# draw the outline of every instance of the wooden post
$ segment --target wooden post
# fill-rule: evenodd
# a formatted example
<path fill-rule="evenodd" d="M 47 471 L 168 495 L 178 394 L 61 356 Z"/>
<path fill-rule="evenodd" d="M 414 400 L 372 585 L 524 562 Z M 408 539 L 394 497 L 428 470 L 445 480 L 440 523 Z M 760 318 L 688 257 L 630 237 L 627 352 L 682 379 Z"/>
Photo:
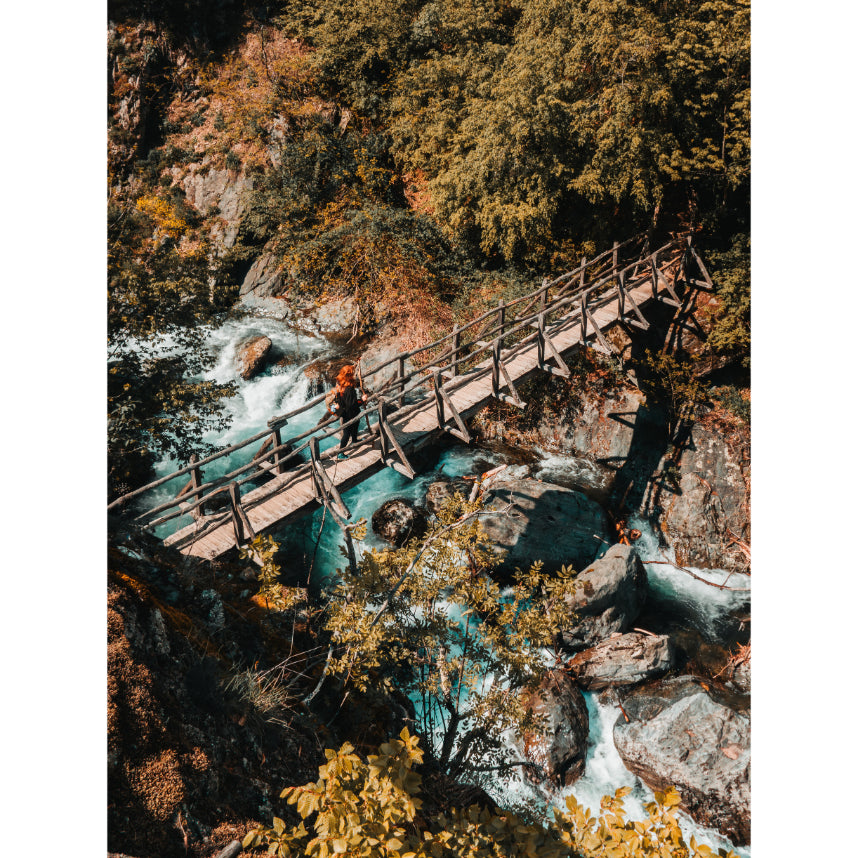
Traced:
<path fill-rule="evenodd" d="M 272 438 L 275 450 L 273 457 L 273 465 L 277 474 L 282 474 L 286 473 L 285 462 L 286 458 L 281 451 L 276 449 L 282 445 L 280 426 L 279 426 L 272 430 Z"/>
<path fill-rule="evenodd" d="M 658 295 L 657 287 L 658 283 L 657 278 L 657 252 L 650 257 L 651 273 L 651 279 L 652 297 L 657 299 Z"/>
<path fill-rule="evenodd" d="M 451 368 L 452 376 L 454 379 L 458 374 L 459 359 L 458 354 L 461 347 L 461 336 L 460 329 L 458 324 L 454 324 L 453 331 L 453 336 L 451 348 L 451 356 L 452 364 Z"/>
<path fill-rule="evenodd" d="M 498 324 L 500 328 L 499 339 L 502 345 L 503 343 L 505 326 L 506 308 L 505 301 L 501 299 L 498 304 Z"/>
<path fill-rule="evenodd" d="M 580 279 L 579 283 L 582 290 L 585 286 L 586 276 L 585 278 L 586 270 L 587 258 L 583 257 L 581 260 L 581 268 Z"/>
<path fill-rule="evenodd" d="M 616 240 L 613 244 L 612 263 L 612 273 L 616 272 L 618 264 L 618 252 L 619 244 Z"/>
<path fill-rule="evenodd" d="M 542 367 L 545 362 L 545 315 L 544 311 L 540 312 L 537 319 L 537 326 L 538 336 L 537 340 L 538 360 L 538 366 Z"/>
<path fill-rule="evenodd" d="M 618 275 L 617 283 L 618 293 L 618 306 L 620 319 L 622 319 L 625 313 L 625 272 L 621 271 Z"/>
<path fill-rule="evenodd" d="M 582 293 L 580 308 L 580 320 L 581 340 L 582 344 L 585 340 L 587 335 L 587 299 L 588 295 L 586 291 Z"/>
<path fill-rule="evenodd" d="M 316 465 L 319 459 L 319 444 L 317 436 L 312 436 L 309 440 L 309 449 L 311 461 L 311 466 L 310 471 L 314 494 L 314 498 L 318 500 L 323 497 L 322 491 L 323 487 L 320 486 L 316 472 Z"/>
<path fill-rule="evenodd" d="M 404 379 L 405 375 L 405 356 L 400 354 L 398 358 L 398 375 L 399 381 L 398 386 L 399 394 L 397 400 L 399 407 L 402 407 L 403 402 L 404 390 L 406 383 Z"/>
<path fill-rule="evenodd" d="M 543 278 L 542 283 L 542 290 L 540 296 L 540 309 L 544 312 L 547 302 L 547 296 L 549 288 L 549 282 L 548 278 Z"/>
<path fill-rule="evenodd" d="M 229 484 L 229 495 L 231 507 L 232 521 L 235 537 L 236 545 L 241 545 L 244 540 L 244 530 L 242 521 L 239 513 L 240 503 L 240 496 L 237 484 L 234 481 Z"/>
<path fill-rule="evenodd" d="M 387 435 L 387 422 L 386 411 L 387 403 L 385 397 L 379 397 L 377 411 L 378 416 L 380 448 L 383 460 L 388 458 L 389 454 L 389 443 Z"/>
<path fill-rule="evenodd" d="M 199 489 L 202 484 L 201 471 L 200 467 L 195 467 L 191 472 L 191 503 L 195 502 L 200 494 Z M 205 515 L 204 510 L 205 504 L 201 504 L 192 510 L 192 516 L 197 521 Z M 192 454 L 189 459 L 189 464 L 195 464 L 198 460 L 197 454 Z"/>
<path fill-rule="evenodd" d="M 440 388 L 442 383 L 440 375 L 440 370 L 435 370 L 432 376 L 436 407 L 436 414 L 439 427 L 443 428 L 445 424 L 445 416 L 443 400 L 441 394 Z"/>
<path fill-rule="evenodd" d="M 501 348 L 500 339 L 496 338 L 493 343 L 492 356 L 492 393 L 495 398 L 499 398 L 500 388 L 500 360 Z"/>

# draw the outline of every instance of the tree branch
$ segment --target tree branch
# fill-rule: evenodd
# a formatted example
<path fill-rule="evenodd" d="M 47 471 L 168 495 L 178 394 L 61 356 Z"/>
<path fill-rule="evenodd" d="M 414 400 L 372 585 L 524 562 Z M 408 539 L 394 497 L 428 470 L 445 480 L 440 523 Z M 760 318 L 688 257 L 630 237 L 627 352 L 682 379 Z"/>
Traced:
<path fill-rule="evenodd" d="M 391 601 L 395 596 L 406 579 L 416 567 L 418 561 L 429 547 L 447 533 L 463 525 L 470 520 L 482 516 L 507 514 L 513 505 L 509 504 L 501 510 L 479 510 L 465 514 L 449 525 L 442 528 L 425 541 L 418 552 L 377 610 L 368 628 L 373 628 L 380 618 L 382 614 L 389 606 Z"/>

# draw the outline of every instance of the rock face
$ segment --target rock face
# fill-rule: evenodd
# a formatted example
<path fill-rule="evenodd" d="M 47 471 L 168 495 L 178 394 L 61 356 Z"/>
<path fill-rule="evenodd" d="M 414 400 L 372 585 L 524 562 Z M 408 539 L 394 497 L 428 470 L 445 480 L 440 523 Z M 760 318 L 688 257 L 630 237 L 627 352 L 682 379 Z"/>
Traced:
<path fill-rule="evenodd" d="M 565 672 L 549 671 L 540 684 L 538 693 L 529 697 L 525 702 L 528 709 L 545 717 L 547 722 L 547 731 L 544 735 L 526 734 L 520 742 L 524 756 L 539 766 L 540 770 L 529 768 L 525 769 L 527 777 L 534 782 L 548 781 L 557 788 L 570 785 L 583 775 L 585 766 L 589 719 L 586 703 L 581 692 Z"/>
<path fill-rule="evenodd" d="M 674 648 L 668 636 L 652 636 L 635 632 L 609 639 L 577 655 L 568 664 L 579 686 L 586 690 L 599 690 L 612 686 L 632 685 L 663 675 L 674 665 Z"/>
<path fill-rule="evenodd" d="M 730 532 L 737 538 L 750 542 L 749 498 L 750 460 L 749 445 L 745 439 L 737 438 L 727 443 L 721 434 L 696 423 L 683 447 L 679 463 L 680 479 L 677 493 L 663 493 L 660 500 L 663 510 L 662 519 L 667 539 L 676 550 L 677 562 L 682 565 L 704 568 L 722 568 L 731 571 L 744 569 L 745 557 L 731 538 Z"/>
<path fill-rule="evenodd" d="M 486 493 L 487 504 L 497 509 L 513 503 L 512 515 L 486 517 L 483 524 L 490 543 L 508 552 L 505 560 L 499 568 L 501 572 L 512 572 L 516 567 L 527 569 L 534 560 L 543 560 L 545 572 L 555 571 L 565 564 L 580 570 L 593 560 L 601 547 L 608 543 L 608 522 L 603 509 L 583 494 L 563 487 L 527 478 L 502 478 L 494 480 Z"/>
<path fill-rule="evenodd" d="M 271 340 L 265 336 L 258 336 L 236 345 L 236 362 L 238 373 L 242 379 L 247 380 L 254 376 L 262 367 L 270 351 L 272 344 Z"/>
<path fill-rule="evenodd" d="M 313 336 L 341 337 L 350 334 L 358 311 L 357 303 L 351 296 L 329 300 L 323 304 L 317 304 L 313 297 L 291 293 L 287 300 L 280 296 L 286 291 L 285 279 L 287 275 L 279 268 L 271 255 L 267 253 L 258 258 L 243 282 L 239 305 L 240 310 L 256 315 L 285 321 L 290 327 Z"/>
<path fill-rule="evenodd" d="M 439 480 L 432 483 L 428 486 L 425 496 L 424 505 L 431 513 L 436 515 L 445 502 L 457 492 L 467 498 L 470 492 L 470 486 L 466 481 L 460 478 L 449 480 Z"/>
<path fill-rule="evenodd" d="M 362 364 L 365 372 L 383 364 L 408 350 L 399 333 L 388 325 L 379 330 L 371 343 L 361 356 Z M 398 361 L 394 361 L 369 377 L 368 383 L 372 390 L 379 390 L 383 385 L 397 377 L 398 371 Z M 406 374 L 415 369 L 411 359 L 405 359 L 404 370 Z"/>
<path fill-rule="evenodd" d="M 400 547 L 413 537 L 420 537 L 426 531 L 426 518 L 422 511 L 406 500 L 401 498 L 394 498 L 385 502 L 372 516 L 372 529 L 379 537 L 396 546 Z"/>
<path fill-rule="evenodd" d="M 540 445 L 548 451 L 589 459 L 594 472 L 588 479 L 617 504 L 622 499 L 629 510 L 658 515 L 664 526 L 664 535 L 677 554 L 679 564 L 736 571 L 744 567 L 745 558 L 732 537 L 750 542 L 750 445 L 747 431 L 715 426 L 705 419 L 693 425 L 688 437 L 677 442 L 680 451 L 673 466 L 679 468 L 676 486 L 665 475 L 669 468 L 668 454 L 673 456 L 664 414 L 637 389 L 569 391 L 559 379 L 550 391 L 560 405 L 544 406 L 534 431 Z M 486 437 L 526 446 L 533 445 L 532 434 L 520 435 L 515 428 L 499 420 L 485 424 L 481 430 Z"/>
<path fill-rule="evenodd" d="M 245 277 L 239 292 L 240 297 L 251 293 L 260 298 L 270 298 L 282 294 L 283 284 L 283 274 L 281 266 L 277 263 L 272 253 L 265 253 L 256 259 Z"/>
<path fill-rule="evenodd" d="M 577 615 L 579 622 L 573 629 L 563 632 L 563 645 L 574 652 L 588 649 L 616 632 L 624 632 L 631 627 L 646 600 L 647 590 L 646 572 L 633 546 L 617 544 L 610 547 L 605 555 L 585 569 L 576 579 L 578 585 L 574 596 L 566 600 L 570 610 Z"/>
<path fill-rule="evenodd" d="M 214 207 L 218 208 L 219 222 L 212 228 L 212 236 L 223 248 L 229 248 L 234 245 L 245 206 L 244 200 L 245 194 L 253 188 L 253 180 L 243 172 L 237 173 L 231 170 L 204 169 L 205 165 L 191 164 L 189 173 L 181 180 L 188 202 L 203 215 L 207 215 Z"/>
<path fill-rule="evenodd" d="M 750 722 L 748 718 L 716 702 L 695 681 L 681 677 L 660 683 L 654 688 L 634 692 L 622 702 L 631 722 L 618 718 L 613 731 L 614 743 L 627 768 L 654 789 L 663 790 L 674 784 L 682 797 L 682 807 L 700 824 L 713 827 L 738 844 L 750 844 Z"/>

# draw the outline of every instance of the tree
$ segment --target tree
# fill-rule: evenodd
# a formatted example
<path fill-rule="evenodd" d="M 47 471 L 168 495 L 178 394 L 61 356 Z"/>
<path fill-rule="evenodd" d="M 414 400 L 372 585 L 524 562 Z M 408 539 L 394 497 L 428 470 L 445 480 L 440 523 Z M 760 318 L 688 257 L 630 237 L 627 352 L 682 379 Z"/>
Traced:
<path fill-rule="evenodd" d="M 221 401 L 235 389 L 200 377 L 212 357 L 203 348 L 205 332 L 203 325 L 226 306 L 232 293 L 221 270 L 205 245 L 183 249 L 179 242 L 186 223 L 165 200 L 142 197 L 142 206 L 130 200 L 112 202 L 108 215 L 108 447 L 110 495 L 119 495 L 147 478 L 154 459 L 167 455 L 184 462 L 193 453 L 204 455 L 214 449 L 201 438 L 203 434 L 226 427 Z"/>
<path fill-rule="evenodd" d="M 750 150 L 750 33 L 748 0 L 645 2 L 533 0 L 434 0 L 422 3 L 391 0 L 348 6 L 324 0 L 312 8 L 294 2 L 283 21 L 315 48 L 315 62 L 334 94 L 391 131 L 393 154 L 401 171 L 424 174 L 435 215 L 454 233 L 490 257 L 525 266 L 539 265 L 567 239 L 604 241 L 656 222 L 662 209 L 729 207 L 743 213 L 748 205 Z"/>
<path fill-rule="evenodd" d="M 451 776 L 472 776 L 480 771 L 504 771 L 520 763 L 500 739 L 503 732 L 512 728 L 520 734 L 541 729 L 535 714 L 524 706 L 522 690 L 536 691 L 545 669 L 543 649 L 552 647 L 556 634 L 572 621 L 564 597 L 575 587 L 568 569 L 550 578 L 537 562 L 526 572 L 517 572 L 513 585 L 503 590 L 486 574 L 498 557 L 486 544 L 480 518 L 505 513 L 484 509 L 480 498 L 470 503 L 457 494 L 439 511 L 438 522 L 422 540 L 414 540 L 399 550 L 371 551 L 362 557 L 355 574 L 345 569 L 328 605 L 327 625 L 335 652 L 330 668 L 348 686 L 366 690 L 370 683 L 400 690 L 418 701 L 418 715 L 422 730 L 441 769 Z"/>
<path fill-rule="evenodd" d="M 712 268 L 719 305 L 713 316 L 714 324 L 707 338 L 707 345 L 714 353 L 735 357 L 741 357 L 745 366 L 750 364 L 750 322 L 751 306 L 750 283 L 750 241 L 746 234 L 734 235 L 729 249 L 721 252 L 710 251 L 708 255 Z"/>
<path fill-rule="evenodd" d="M 641 389 L 657 404 L 663 408 L 667 418 L 669 438 L 674 438 L 682 421 L 693 417 L 698 406 L 705 401 L 706 395 L 702 384 L 696 379 L 692 362 L 685 360 L 681 360 L 667 353 L 647 350 L 641 367 L 644 373 L 641 379 Z"/>
<path fill-rule="evenodd" d="M 261 826 L 248 832 L 243 841 L 244 848 L 267 848 L 269 855 L 323 858 L 334 855 L 361 856 L 368 858 L 477 858 L 482 855 L 503 858 L 659 858 L 709 858 L 717 853 L 692 839 L 687 844 L 677 822 L 676 809 L 681 800 L 675 788 L 655 795 L 656 801 L 647 805 L 648 819 L 638 822 L 626 819 L 622 798 L 631 791 L 627 786 L 602 799 L 600 815 L 594 817 L 572 797 L 566 798 L 566 811 L 554 810 L 554 819 L 542 824 L 527 823 L 512 813 L 473 806 L 428 819 L 421 816 L 420 775 L 413 769 L 423 761 L 418 738 L 403 729 L 399 736 L 381 745 L 377 753 L 362 760 L 347 742 L 338 751 L 326 750 L 327 763 L 319 767 L 319 781 L 284 789 L 280 796 L 296 807 L 301 822 L 289 828 L 282 818 L 274 817 L 273 827 Z M 734 853 L 719 848 L 717 855 L 727 858 L 738 858 Z M 312 832 L 307 827 L 313 814 Z"/>

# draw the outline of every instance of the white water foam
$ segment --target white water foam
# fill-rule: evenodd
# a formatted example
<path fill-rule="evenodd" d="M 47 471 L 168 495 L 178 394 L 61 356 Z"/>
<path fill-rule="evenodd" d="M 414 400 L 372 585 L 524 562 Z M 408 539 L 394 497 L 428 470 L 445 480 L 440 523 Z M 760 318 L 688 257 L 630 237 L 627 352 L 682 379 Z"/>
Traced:
<path fill-rule="evenodd" d="M 552 807 L 566 812 L 566 798 L 571 795 L 595 816 L 599 815 L 601 797 L 613 794 L 617 789 L 627 786 L 632 790 L 623 800 L 626 818 L 635 821 L 643 821 L 649 818 L 644 806 L 655 798 L 652 790 L 626 768 L 613 742 L 613 726 L 622 713 L 618 706 L 600 700 L 594 692 L 584 692 L 590 725 L 584 775 L 571 786 L 555 791 L 538 788 L 524 778 L 519 769 L 489 790 L 501 804 L 515 808 L 542 808 L 544 818 L 553 818 Z M 742 858 L 751 858 L 750 847 L 736 847 L 716 830 L 699 825 L 685 813 L 679 811 L 678 820 L 687 843 L 693 835 L 697 842 L 718 849 L 732 850 Z"/>
<path fill-rule="evenodd" d="M 721 569 L 706 569 L 684 567 L 709 583 L 698 580 L 677 565 L 674 550 L 660 545 L 658 536 L 646 519 L 638 516 L 631 516 L 628 521 L 629 526 L 640 530 L 641 536 L 634 544 L 647 572 L 650 590 L 654 597 L 671 605 L 677 612 L 691 620 L 701 633 L 711 640 L 719 639 L 719 631 L 732 613 L 746 611 L 750 603 L 750 575 L 742 573 L 731 574 Z M 720 585 L 725 585 L 731 589 L 722 589 Z"/>
<path fill-rule="evenodd" d="M 214 356 L 213 367 L 197 378 L 220 383 L 235 382 L 236 394 L 223 400 L 223 410 L 229 421 L 227 429 L 207 432 L 201 439 L 217 447 L 229 446 L 265 429 L 269 418 L 296 409 L 308 399 L 309 380 L 302 371 L 307 362 L 320 356 L 328 346 L 324 341 L 296 334 L 278 321 L 247 317 L 227 320 L 221 325 L 207 328 L 203 344 Z M 239 377 L 235 360 L 235 351 L 237 344 L 253 336 L 266 336 L 272 341 L 272 349 L 296 361 L 283 367 L 273 366 L 247 382 Z M 251 451 L 249 446 L 204 467 L 204 479 L 211 480 L 220 477 L 246 462 Z M 171 500 L 179 489 L 173 481 L 147 494 L 147 502 L 150 508 Z M 291 434 L 298 434 L 314 425 L 322 410 L 321 404 L 289 424 Z M 181 350 L 174 337 L 165 336 L 153 343 L 157 354 L 163 357 Z M 190 515 L 171 520 L 155 530 L 162 538 L 192 522 Z M 156 477 L 161 477 L 186 464 L 167 457 L 154 465 Z"/>

